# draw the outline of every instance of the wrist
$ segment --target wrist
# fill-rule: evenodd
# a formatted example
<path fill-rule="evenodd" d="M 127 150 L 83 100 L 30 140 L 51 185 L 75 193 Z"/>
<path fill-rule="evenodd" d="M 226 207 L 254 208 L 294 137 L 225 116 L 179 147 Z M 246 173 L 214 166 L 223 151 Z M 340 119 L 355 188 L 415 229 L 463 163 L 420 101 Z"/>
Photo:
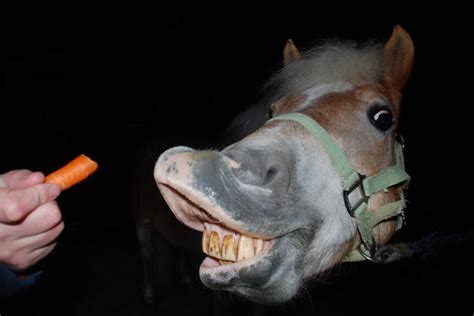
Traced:
<path fill-rule="evenodd" d="M 19 292 L 24 289 L 31 287 L 35 284 L 42 273 L 41 267 L 39 265 L 38 267 L 34 266 L 29 269 L 19 272 L 12 270 L 4 265 L 0 264 L 0 298 L 5 297 L 11 296 Z"/>

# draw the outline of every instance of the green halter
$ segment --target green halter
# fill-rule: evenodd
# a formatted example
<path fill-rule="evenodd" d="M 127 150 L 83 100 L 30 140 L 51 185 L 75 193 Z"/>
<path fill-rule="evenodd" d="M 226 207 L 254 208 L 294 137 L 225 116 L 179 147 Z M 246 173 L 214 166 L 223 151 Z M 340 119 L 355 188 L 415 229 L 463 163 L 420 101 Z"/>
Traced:
<path fill-rule="evenodd" d="M 273 118 L 272 120 L 288 120 L 297 122 L 308 130 L 315 138 L 319 140 L 322 146 L 331 159 L 332 164 L 342 183 L 344 203 L 349 213 L 355 220 L 361 240 L 361 244 L 359 248 L 351 251 L 344 257 L 343 261 L 362 261 L 366 259 L 372 261 L 377 261 L 374 257 L 376 246 L 372 233 L 373 228 L 381 222 L 396 217 L 397 219 L 397 230 L 403 226 L 404 222 L 404 215 L 403 210 L 405 206 L 404 194 L 402 192 L 399 200 L 384 205 L 373 212 L 368 212 L 368 201 L 370 196 L 380 191 L 388 192 L 387 189 L 392 186 L 407 182 L 410 178 L 404 169 L 404 163 L 402 146 L 399 142 L 395 142 L 395 165 L 387 168 L 374 175 L 368 176 L 361 175 L 355 170 L 343 151 L 340 147 L 334 140 L 331 135 L 314 120 L 308 116 L 301 113 L 287 113 Z M 359 192 L 356 200 L 354 202 L 354 195 Z"/>

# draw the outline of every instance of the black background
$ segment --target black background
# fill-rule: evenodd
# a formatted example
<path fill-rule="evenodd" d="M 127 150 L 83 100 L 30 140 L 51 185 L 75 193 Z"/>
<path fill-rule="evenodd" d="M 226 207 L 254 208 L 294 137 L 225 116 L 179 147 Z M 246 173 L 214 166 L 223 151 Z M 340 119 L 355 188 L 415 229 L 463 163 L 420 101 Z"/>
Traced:
<path fill-rule="evenodd" d="M 0 304 L 1 315 L 96 315 L 100 314 L 131 315 L 149 312 L 140 300 L 141 266 L 131 213 L 127 203 L 130 169 L 134 152 L 144 139 L 189 131 L 199 137 L 220 134 L 235 114 L 258 100 L 260 88 L 270 74 L 281 66 L 281 52 L 286 40 L 290 37 L 303 50 L 317 41 L 335 37 L 359 41 L 388 39 L 395 24 L 401 24 L 412 36 L 416 51 L 415 69 L 404 94 L 400 129 L 406 140 L 406 163 L 412 180 L 409 192 L 408 225 L 398 236 L 398 240 L 414 240 L 436 231 L 449 234 L 472 230 L 472 155 L 469 151 L 472 141 L 473 80 L 472 23 L 467 8 L 450 4 L 444 7 L 428 6 L 416 9 L 399 3 L 373 6 L 357 6 L 284 3 L 280 4 L 225 6 L 210 2 L 198 4 L 156 4 L 152 7 L 81 7 L 60 11 L 56 8 L 26 13 L 21 9 L 12 10 L 14 17 L 3 22 L 1 52 L 0 127 L 3 136 L 0 145 L 0 173 L 21 167 L 48 173 L 80 153 L 86 153 L 100 163 L 99 171 L 84 183 L 65 193 L 58 199 L 66 224 L 66 229 L 55 252 L 44 261 L 45 279 L 33 291 Z M 472 312 L 472 241 L 440 249 L 428 259 L 413 259 L 387 267 L 357 265 L 361 272 L 318 289 L 301 303 L 309 314 L 343 314 L 350 310 L 375 312 L 403 311 L 398 304 L 408 301 L 418 312 L 446 310 Z M 172 301 L 160 313 L 181 311 Z"/>

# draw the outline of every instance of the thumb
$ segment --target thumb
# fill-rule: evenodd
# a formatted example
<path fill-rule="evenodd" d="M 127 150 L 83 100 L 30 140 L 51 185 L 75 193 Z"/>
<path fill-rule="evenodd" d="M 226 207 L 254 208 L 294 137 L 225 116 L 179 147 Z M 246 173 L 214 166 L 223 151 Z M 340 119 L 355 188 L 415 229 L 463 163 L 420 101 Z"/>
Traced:
<path fill-rule="evenodd" d="M 38 184 L 43 182 L 45 177 L 41 172 L 33 172 L 29 170 L 24 169 L 20 170 L 14 170 L 6 173 L 0 176 L 0 188 L 11 189 L 23 189 L 33 185 Z"/>
<path fill-rule="evenodd" d="M 60 194 L 60 190 L 58 186 L 54 184 L 38 184 L 25 189 L 11 190 L 0 189 L 0 222 L 5 223 L 13 223 L 22 219 L 38 207 L 43 204 L 56 198 Z"/>

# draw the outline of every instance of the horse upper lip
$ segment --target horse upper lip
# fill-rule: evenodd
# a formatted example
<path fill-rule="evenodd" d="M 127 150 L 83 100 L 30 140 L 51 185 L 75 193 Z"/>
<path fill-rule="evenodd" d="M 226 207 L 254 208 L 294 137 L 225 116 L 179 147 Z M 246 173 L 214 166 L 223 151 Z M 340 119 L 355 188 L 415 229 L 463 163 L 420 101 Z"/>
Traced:
<path fill-rule="evenodd" d="M 163 196 L 178 219 L 190 228 L 200 231 L 204 231 L 204 223 L 217 224 L 221 225 L 240 234 L 259 239 L 268 240 L 276 238 L 273 236 L 257 234 L 242 228 L 226 219 L 226 214 L 222 210 L 218 210 L 216 206 L 210 205 L 201 197 L 196 197 L 192 190 L 174 187 L 168 180 L 166 184 L 159 181 L 158 185 Z"/>

